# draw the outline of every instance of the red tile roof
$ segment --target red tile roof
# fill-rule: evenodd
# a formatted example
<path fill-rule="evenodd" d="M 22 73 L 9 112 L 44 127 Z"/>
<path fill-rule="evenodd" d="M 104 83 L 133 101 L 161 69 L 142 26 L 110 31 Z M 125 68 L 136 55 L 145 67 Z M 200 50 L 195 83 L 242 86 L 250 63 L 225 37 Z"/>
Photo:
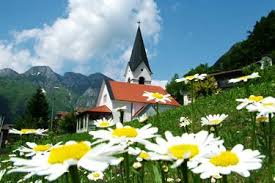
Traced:
<path fill-rule="evenodd" d="M 89 112 L 104 113 L 111 113 L 112 111 L 105 105 L 101 105 L 103 106 L 99 106 L 88 109 L 83 111 L 84 112 Z"/>
<path fill-rule="evenodd" d="M 152 100 L 153 101 L 147 101 L 147 97 L 144 97 L 143 95 L 145 91 L 150 92 L 157 92 L 164 95 L 168 94 L 163 88 L 159 86 L 147 85 L 136 84 L 124 82 L 110 81 L 106 81 L 109 83 L 106 83 L 109 90 L 109 92 L 111 88 L 111 92 L 110 94 L 112 99 L 122 101 L 136 102 L 152 104 L 156 103 Z M 180 105 L 174 98 L 170 97 L 171 101 L 166 103 L 161 103 L 160 101 L 160 104 L 167 105 L 179 106 Z"/>

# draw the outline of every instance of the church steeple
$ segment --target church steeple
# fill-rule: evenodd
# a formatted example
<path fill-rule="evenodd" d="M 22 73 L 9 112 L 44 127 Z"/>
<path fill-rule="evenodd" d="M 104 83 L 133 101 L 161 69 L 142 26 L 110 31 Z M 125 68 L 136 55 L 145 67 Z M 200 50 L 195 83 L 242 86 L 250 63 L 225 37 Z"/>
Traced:
<path fill-rule="evenodd" d="M 127 66 L 125 73 L 125 81 L 130 83 L 147 84 L 151 84 L 152 78 L 152 73 L 148 60 L 145 48 L 139 24 L 138 27 L 136 35 L 135 40 L 130 59 Z"/>
<path fill-rule="evenodd" d="M 136 71 L 134 70 L 143 62 L 147 67 L 151 73 L 152 73 L 148 60 L 147 55 L 145 49 L 143 40 L 140 28 L 140 26 L 138 26 L 138 27 L 132 52 L 129 63 L 129 65 L 132 71 Z M 140 23 L 139 21 L 138 23 Z"/>

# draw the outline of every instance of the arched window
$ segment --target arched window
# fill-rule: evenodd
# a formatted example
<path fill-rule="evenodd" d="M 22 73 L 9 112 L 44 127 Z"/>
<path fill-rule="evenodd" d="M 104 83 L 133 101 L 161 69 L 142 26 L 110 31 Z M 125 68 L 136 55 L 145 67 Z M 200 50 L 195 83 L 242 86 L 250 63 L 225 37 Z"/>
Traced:
<path fill-rule="evenodd" d="M 128 83 L 132 82 L 131 81 L 130 77 L 129 79 L 128 77 Z"/>
<path fill-rule="evenodd" d="M 139 84 L 144 84 L 145 82 L 145 78 L 143 77 L 139 77 Z"/>

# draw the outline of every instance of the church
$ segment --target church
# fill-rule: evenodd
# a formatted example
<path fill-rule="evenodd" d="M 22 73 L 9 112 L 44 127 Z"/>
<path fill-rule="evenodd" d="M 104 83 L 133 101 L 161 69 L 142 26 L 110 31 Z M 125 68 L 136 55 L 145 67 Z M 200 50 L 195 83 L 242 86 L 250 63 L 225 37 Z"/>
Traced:
<path fill-rule="evenodd" d="M 123 117 L 125 122 L 130 121 L 139 117 L 145 114 L 151 116 L 156 114 L 156 107 L 154 101 L 147 101 L 147 98 L 143 96 L 144 92 L 151 92 L 163 94 L 168 94 L 166 90 L 159 86 L 151 85 L 152 81 L 152 75 L 153 75 L 147 56 L 141 32 L 139 25 L 138 27 L 134 44 L 131 55 L 130 59 L 126 67 L 124 75 L 125 78 L 124 82 L 111 80 L 107 81 L 103 81 L 97 101 L 96 107 L 89 109 L 83 111 L 79 113 L 77 123 L 77 132 L 84 132 L 89 130 L 93 128 L 93 121 L 102 117 L 111 118 L 116 122 L 120 122 L 120 113 L 115 109 L 126 106 Z M 164 103 L 160 103 L 159 107 L 159 111 L 162 112 L 166 110 L 178 107 L 179 103 L 171 97 L 171 101 Z"/>

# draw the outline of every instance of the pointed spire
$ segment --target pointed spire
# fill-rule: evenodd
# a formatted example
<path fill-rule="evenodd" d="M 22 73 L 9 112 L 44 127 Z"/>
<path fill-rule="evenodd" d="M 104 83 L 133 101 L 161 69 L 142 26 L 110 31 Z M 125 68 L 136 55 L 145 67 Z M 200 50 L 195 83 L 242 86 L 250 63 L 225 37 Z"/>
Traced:
<path fill-rule="evenodd" d="M 150 72 L 152 72 L 150 68 L 149 61 L 148 63 L 147 55 L 145 49 L 143 40 L 140 28 L 140 21 L 138 21 L 138 27 L 132 52 L 129 63 L 129 65 L 132 71 L 134 71 L 143 61 L 148 68 Z"/>

